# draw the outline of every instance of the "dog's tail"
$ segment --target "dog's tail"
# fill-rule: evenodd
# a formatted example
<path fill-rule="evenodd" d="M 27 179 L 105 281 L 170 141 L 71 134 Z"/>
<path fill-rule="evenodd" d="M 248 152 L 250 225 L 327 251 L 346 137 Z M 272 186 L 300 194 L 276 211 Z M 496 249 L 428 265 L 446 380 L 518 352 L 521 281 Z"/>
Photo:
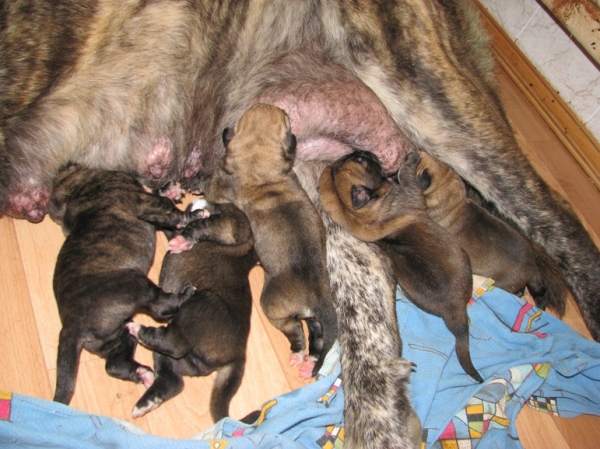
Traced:
<path fill-rule="evenodd" d="M 322 301 L 314 311 L 314 318 L 306 320 L 309 336 L 309 356 L 316 359 L 312 372 L 312 377 L 316 376 L 322 365 L 327 354 L 334 344 L 338 334 L 338 326 L 336 313 L 332 302 L 328 300 Z"/>
<path fill-rule="evenodd" d="M 562 317 L 565 311 L 568 288 L 562 272 L 558 266 L 539 245 L 532 243 L 535 262 L 539 270 L 527 284 L 528 289 L 535 301 L 536 306 L 544 310 L 549 307 Z"/>
<path fill-rule="evenodd" d="M 73 397 L 76 381 L 81 350 L 83 346 L 83 339 L 75 332 L 69 328 L 63 327 L 60 332 L 58 346 L 56 388 L 55 390 L 54 401 L 68 405 Z"/>
<path fill-rule="evenodd" d="M 246 359 L 244 357 L 236 360 L 232 363 L 223 367 L 218 370 L 213 386 L 210 399 L 210 413 L 215 423 L 225 417 L 229 416 L 229 406 L 233 397 L 240 387 L 245 369 Z"/>
<path fill-rule="evenodd" d="M 446 320 L 447 328 L 454 334 L 456 341 L 455 346 L 458 360 L 464 371 L 468 374 L 475 380 L 480 383 L 484 383 L 484 380 L 474 366 L 470 355 L 469 334 L 468 317 L 465 316 L 465 320 L 460 319 L 460 324 L 454 326 Z"/>

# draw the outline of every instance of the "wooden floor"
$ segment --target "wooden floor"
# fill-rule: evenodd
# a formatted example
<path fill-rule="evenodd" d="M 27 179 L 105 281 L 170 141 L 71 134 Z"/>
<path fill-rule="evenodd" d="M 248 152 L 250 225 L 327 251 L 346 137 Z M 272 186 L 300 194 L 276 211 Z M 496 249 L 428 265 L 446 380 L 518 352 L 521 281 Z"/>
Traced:
<path fill-rule="evenodd" d="M 0 222 L 0 353 L 3 357 L 0 372 L 0 389 L 47 399 L 53 397 L 57 343 L 60 324 L 51 287 L 54 263 L 63 239 L 60 228 L 47 218 L 41 224 L 33 225 L 21 220 L 2 218 Z M 105 374 L 103 360 L 84 352 L 80 366 L 76 392 L 71 405 L 78 409 L 132 421 L 150 434 L 181 438 L 189 437 L 212 425 L 207 407 L 212 378 L 187 378 L 184 392 L 146 416 L 134 421 L 129 417 L 132 407 L 143 391 L 143 386 L 113 379 Z M 523 149 L 547 181 L 571 202 L 597 243 L 600 244 L 600 194 L 529 105 L 504 73 L 499 73 L 500 87 L 507 111 Z M 236 419 L 261 406 L 264 401 L 303 385 L 295 371 L 288 366 L 288 343 L 262 316 L 255 303 L 248 353 L 248 364 L 242 387 L 232 402 L 231 413 Z M 600 443 L 600 417 L 587 416 L 571 419 L 554 418 L 525 407 L 518 417 L 519 434 L 525 448 L 596 448 Z M 576 308 L 571 300 L 564 320 L 589 338 Z M 156 261 L 150 275 L 155 281 L 166 246 L 164 238 L 159 235 Z M 255 300 L 262 286 L 262 272 L 257 268 L 250 274 Z M 138 358 L 142 363 L 151 364 L 150 354 L 142 348 L 138 350 Z M 151 322 L 148 318 L 140 317 L 138 321 Z"/>

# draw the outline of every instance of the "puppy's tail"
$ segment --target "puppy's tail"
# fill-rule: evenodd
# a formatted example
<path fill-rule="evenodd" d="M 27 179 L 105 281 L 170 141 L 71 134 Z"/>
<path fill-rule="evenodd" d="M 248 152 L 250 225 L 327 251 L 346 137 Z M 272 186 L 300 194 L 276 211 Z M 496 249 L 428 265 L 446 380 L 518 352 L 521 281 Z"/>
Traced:
<path fill-rule="evenodd" d="M 246 360 L 245 357 L 234 361 L 234 362 L 219 369 L 217 373 L 211 394 L 210 403 L 210 413 L 215 423 L 225 417 L 229 416 L 229 406 L 232 399 L 240 387 L 245 369 Z"/>
<path fill-rule="evenodd" d="M 67 328 L 63 327 L 60 332 L 59 339 L 57 361 L 57 374 L 54 401 L 69 405 L 74 393 L 81 350 L 83 346 L 83 340 L 73 331 Z"/>
<path fill-rule="evenodd" d="M 336 313 L 332 301 L 323 301 L 314 312 L 314 318 L 306 320 L 309 336 L 309 355 L 316 359 L 315 365 L 312 371 L 312 377 L 316 376 L 322 365 L 327 354 L 335 342 L 338 332 L 338 326 Z"/>
<path fill-rule="evenodd" d="M 474 366 L 471 359 L 470 350 L 469 339 L 468 318 L 465 318 L 465 323 L 458 327 L 454 328 L 448 327 L 454 335 L 457 343 L 455 344 L 457 356 L 460 364 L 466 373 L 470 375 L 473 379 L 480 383 L 484 383 L 484 380 Z"/>
<path fill-rule="evenodd" d="M 527 284 L 528 290 L 535 300 L 536 306 L 544 310 L 549 307 L 555 311 L 561 317 L 564 315 L 568 290 L 565 280 L 559 267 L 538 244 L 532 243 L 535 262 L 539 270 Z"/>

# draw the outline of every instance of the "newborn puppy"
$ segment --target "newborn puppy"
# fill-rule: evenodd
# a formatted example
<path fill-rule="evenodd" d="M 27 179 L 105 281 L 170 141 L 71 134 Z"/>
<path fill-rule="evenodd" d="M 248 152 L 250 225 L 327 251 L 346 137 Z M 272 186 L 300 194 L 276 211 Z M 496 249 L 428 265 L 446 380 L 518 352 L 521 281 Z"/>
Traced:
<path fill-rule="evenodd" d="M 165 256 L 160 275 L 160 285 L 167 290 L 178 290 L 190 284 L 197 288 L 191 298 L 182 305 L 179 311 L 166 327 L 145 327 L 133 322 L 126 325 L 131 333 L 145 346 L 154 351 L 153 357 L 156 377 L 154 382 L 136 404 L 132 413 L 133 418 L 142 416 L 182 391 L 184 384 L 182 376 L 205 376 L 217 371 L 210 401 L 210 413 L 215 422 L 229 415 L 229 403 L 241 384 L 246 362 L 246 349 L 250 326 L 252 302 L 248 273 L 257 262 L 253 250 L 253 237 L 245 214 L 230 203 L 212 208 L 210 217 L 193 223 L 186 227 L 181 235 L 171 240 L 170 247 L 173 252 Z M 180 248 L 187 249 L 197 242 L 189 251 L 176 254 Z"/>
<path fill-rule="evenodd" d="M 515 294 L 523 292 L 527 288 L 540 308 L 553 307 L 561 316 L 564 312 L 567 289 L 559 268 L 538 245 L 533 245 L 516 230 L 468 198 L 465 184 L 455 171 L 436 158 L 424 152 L 420 152 L 421 160 L 417 168 L 417 177 L 424 194 L 428 212 L 432 219 L 451 233 L 469 256 L 473 273 L 493 278 L 496 286 Z"/>
<path fill-rule="evenodd" d="M 54 274 L 53 285 L 62 327 L 59 338 L 57 365 L 57 380 L 54 400 L 68 404 L 73 396 L 81 350 L 85 349 L 106 359 L 106 372 L 113 377 L 151 385 L 154 375 L 149 367 L 138 364 L 134 359 L 136 340 L 128 332 L 125 326 L 136 312 L 145 312 L 158 320 L 169 319 L 194 292 L 191 286 L 182 288 L 181 293 L 166 293 L 146 277 L 154 256 L 156 228 L 175 228 L 184 226 L 200 216 L 201 212 L 182 212 L 175 207 L 171 200 L 148 193 L 134 176 L 121 172 L 97 170 L 71 165 L 60 172 L 54 181 L 49 208 L 50 217 L 62 226 L 66 239 L 59 253 Z"/>
<path fill-rule="evenodd" d="M 469 349 L 469 331 L 466 307 L 472 292 L 472 274 L 467 254 L 456 244 L 450 234 L 437 224 L 428 216 L 422 192 L 419 187 L 415 172 L 419 159 L 418 153 L 410 153 L 399 171 L 399 184 L 385 178 L 380 162 L 373 153 L 357 151 L 338 160 L 324 171 L 320 181 L 320 199 L 326 212 L 339 224 L 360 240 L 378 244 L 394 262 L 398 282 L 409 299 L 426 312 L 441 317 L 456 339 L 456 349 L 458 360 L 465 371 L 479 382 L 484 381 L 472 364 Z"/>
<path fill-rule="evenodd" d="M 325 231 L 322 220 L 292 170 L 295 154 L 295 136 L 291 133 L 289 118 L 282 109 L 258 103 L 244 113 L 234 130 L 227 128 L 223 135 L 226 151 L 220 167 L 216 171 L 205 193 L 208 202 L 231 202 L 243 210 L 249 220 L 255 242 L 255 250 L 265 271 L 265 282 L 261 298 L 262 309 L 272 324 L 284 333 L 290 342 L 292 354 L 291 363 L 300 366 L 300 375 L 306 379 L 315 375 L 337 336 L 337 323 L 326 264 Z M 304 356 L 306 342 L 301 321 L 306 320 L 309 334 L 309 357 Z"/>

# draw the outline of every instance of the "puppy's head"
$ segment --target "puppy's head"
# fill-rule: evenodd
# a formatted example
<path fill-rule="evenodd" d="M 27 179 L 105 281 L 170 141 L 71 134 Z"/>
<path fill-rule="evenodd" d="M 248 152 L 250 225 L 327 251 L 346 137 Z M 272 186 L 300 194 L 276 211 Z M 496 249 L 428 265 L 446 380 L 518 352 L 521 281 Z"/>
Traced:
<path fill-rule="evenodd" d="M 222 166 L 223 170 L 228 174 L 239 173 L 251 173 L 255 176 L 266 176 L 266 181 L 270 174 L 281 175 L 290 171 L 294 162 L 296 146 L 296 138 L 291 131 L 289 118 L 285 112 L 276 106 L 261 104 L 256 104 L 247 110 L 239 120 L 234 129 L 226 128 L 223 133 L 223 141 L 227 150 Z"/>
<path fill-rule="evenodd" d="M 417 167 L 417 177 L 419 184 L 425 195 L 430 201 L 432 196 L 437 195 L 442 195 L 446 197 L 457 195 L 464 195 L 465 188 L 461 178 L 447 165 L 433 156 L 425 152 L 421 151 L 419 154 L 421 159 Z"/>
<path fill-rule="evenodd" d="M 48 210 L 50 217 L 55 221 L 60 222 L 64 215 L 68 199 L 88 180 L 89 170 L 81 165 L 73 163 L 69 163 L 60 169 L 53 181 L 52 190 Z"/>
<path fill-rule="evenodd" d="M 347 155 L 335 162 L 331 169 L 331 173 L 335 190 L 340 200 L 347 209 L 360 210 L 367 205 L 385 197 L 391 188 L 390 182 L 386 179 L 380 162 L 376 155 L 372 153 L 364 151 L 356 151 Z"/>

